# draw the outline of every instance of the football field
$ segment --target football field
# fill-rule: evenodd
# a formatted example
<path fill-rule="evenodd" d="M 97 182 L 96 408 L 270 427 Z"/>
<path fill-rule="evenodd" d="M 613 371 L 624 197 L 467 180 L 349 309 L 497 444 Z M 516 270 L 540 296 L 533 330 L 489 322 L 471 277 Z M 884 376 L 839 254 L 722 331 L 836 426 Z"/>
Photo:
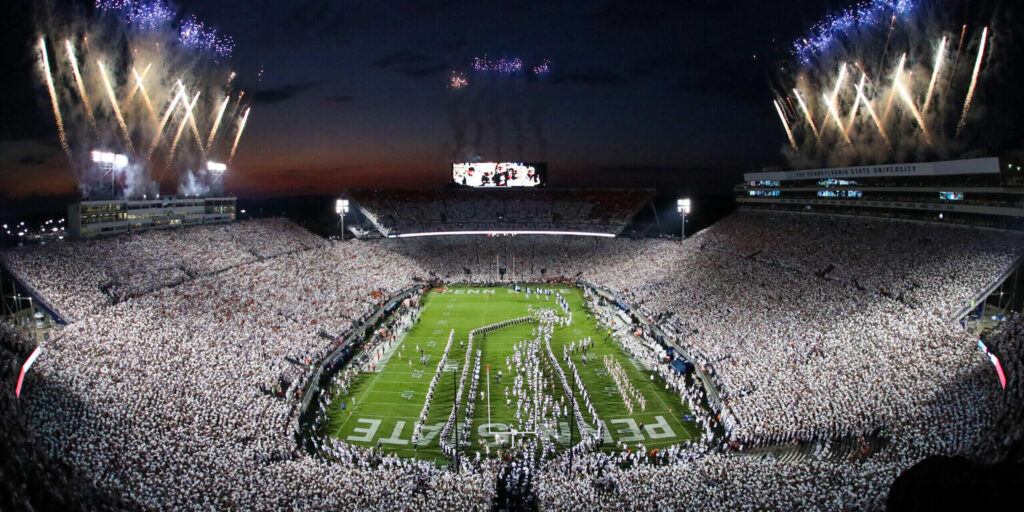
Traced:
<path fill-rule="evenodd" d="M 328 407 L 329 422 L 323 433 L 357 445 L 380 446 L 388 453 L 445 461 L 439 446 L 440 430 L 450 415 L 466 352 L 469 331 L 480 327 L 528 315 L 528 308 L 558 308 L 555 297 L 514 293 L 510 287 L 454 286 L 425 293 L 420 319 L 374 371 L 361 373 L 353 382 L 350 391 L 337 397 Z M 589 336 L 596 342 L 587 353 L 587 364 L 582 363 L 582 352 L 571 355 L 604 425 L 606 450 L 621 442 L 634 446 L 640 442 L 649 450 L 676 444 L 699 435 L 698 426 L 681 420 L 689 411 L 677 395 L 665 389 L 664 381 L 644 369 L 605 331 L 600 331 L 596 321 L 586 310 L 582 290 L 571 286 L 541 286 L 564 295 L 573 311 L 573 324 L 555 328 L 550 345 L 569 380 L 572 374 L 562 358 L 563 347 Z M 477 349 L 482 351 L 479 390 L 471 397 L 463 397 L 462 407 L 475 401 L 470 440 L 459 440 L 467 455 L 493 453 L 515 423 L 516 401 L 506 399 L 506 387 L 511 388 L 513 378 L 506 362 L 517 342 L 531 339 L 536 323 L 525 323 L 475 336 L 471 366 Z M 616 384 L 605 368 L 604 355 L 611 355 L 623 368 L 631 384 L 646 400 L 645 412 L 635 405 L 633 415 L 625 406 Z M 411 442 L 414 425 L 423 408 L 429 386 L 452 330 L 455 337 L 434 394 L 418 447 Z M 533 434 L 553 437 L 561 448 L 570 446 L 570 420 L 562 417 L 557 430 Z M 559 385 L 549 392 L 559 402 L 564 391 Z M 555 378 L 545 351 L 544 372 Z M 421 360 L 421 351 L 428 359 L 425 366 Z M 459 422 L 463 422 L 464 412 L 460 407 Z M 581 434 L 575 431 L 573 439 L 578 442 Z M 501 381 L 495 381 L 499 371 L 503 373 Z M 589 424 L 592 418 L 583 411 Z"/>

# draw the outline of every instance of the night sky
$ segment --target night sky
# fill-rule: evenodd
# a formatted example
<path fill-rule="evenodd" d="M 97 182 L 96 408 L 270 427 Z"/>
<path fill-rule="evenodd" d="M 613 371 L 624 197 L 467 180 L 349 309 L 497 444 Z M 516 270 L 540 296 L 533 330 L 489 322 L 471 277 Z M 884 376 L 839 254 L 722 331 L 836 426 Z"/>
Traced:
<path fill-rule="evenodd" d="M 251 117 L 226 184 L 236 194 L 331 193 L 351 187 L 435 187 L 444 184 L 456 152 L 452 108 L 474 104 L 446 86 L 452 69 L 463 70 L 473 86 L 472 57 L 521 57 L 528 66 L 549 58 L 553 72 L 539 80 L 523 79 L 511 86 L 523 90 L 517 105 L 538 120 L 524 137 L 506 123 L 500 143 L 489 132 L 472 152 L 482 160 L 548 161 L 552 186 L 638 186 L 678 189 L 693 183 L 726 191 L 742 172 L 784 163 L 779 149 L 787 142 L 771 103 L 768 68 L 808 26 L 831 10 L 848 4 L 826 0 L 725 2 L 721 1 L 539 2 L 384 1 L 376 2 L 250 0 L 245 2 L 179 1 L 174 5 L 233 35 L 237 46 L 229 65 L 239 73 L 235 84 L 253 93 Z M 70 192 L 75 182 L 58 143 L 44 87 L 33 78 L 33 1 L 3 1 L 3 97 L 0 101 L 0 190 L 11 196 Z M 503 85 L 491 83 L 487 105 L 499 105 Z"/>

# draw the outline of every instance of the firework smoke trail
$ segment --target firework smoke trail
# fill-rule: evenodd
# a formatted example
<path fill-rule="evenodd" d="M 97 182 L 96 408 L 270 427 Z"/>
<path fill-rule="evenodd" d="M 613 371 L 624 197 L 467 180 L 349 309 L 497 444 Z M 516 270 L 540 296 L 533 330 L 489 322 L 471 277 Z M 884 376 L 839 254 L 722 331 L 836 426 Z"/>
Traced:
<path fill-rule="evenodd" d="M 891 19 L 889 30 L 888 32 L 885 46 L 880 58 L 879 61 L 878 67 L 881 68 L 887 56 L 892 36 L 895 26 L 896 17 L 894 13 Z"/>
<path fill-rule="evenodd" d="M 855 100 L 848 117 L 847 125 L 843 132 L 848 134 L 852 128 L 860 103 L 859 99 L 863 94 L 863 89 L 867 79 L 866 74 L 862 74 L 862 77 L 856 89 L 856 95 Z"/>
<path fill-rule="evenodd" d="M 153 106 L 146 90 L 143 85 L 143 78 L 137 71 L 133 66 L 132 72 L 136 81 L 136 85 L 141 92 L 142 97 L 151 116 L 152 120 L 156 121 L 156 114 Z"/>
<path fill-rule="evenodd" d="M 244 98 L 245 90 L 240 91 L 236 102 L 228 118 L 234 118 L 238 116 L 240 109 L 243 96 Z"/>
<path fill-rule="evenodd" d="M 918 123 L 921 129 L 925 139 L 929 146 L 933 145 L 931 138 L 926 125 L 920 113 L 915 105 L 914 106 L 913 100 L 902 82 L 897 82 L 897 87 L 904 100 L 907 104 Z"/>
<path fill-rule="evenodd" d="M 187 103 L 187 99 L 183 104 L 186 108 L 186 112 L 183 116 L 169 151 L 168 162 L 173 161 L 178 143 L 190 117 L 193 109 L 197 102 L 201 91 L 197 91 L 191 103 Z M 182 92 L 184 94 L 183 89 Z"/>
<path fill-rule="evenodd" d="M 835 120 L 840 132 L 848 144 L 852 145 L 852 141 L 844 130 L 844 128 L 839 114 L 835 105 L 834 100 L 830 100 L 828 96 L 824 94 L 821 95 L 827 104 L 828 113 Z M 826 117 L 826 124 L 829 117 Z M 823 129 L 825 127 L 823 123 Z"/>
<path fill-rule="evenodd" d="M 135 84 L 124 101 L 125 105 L 126 104 L 130 103 L 136 93 L 139 89 L 142 84 L 142 80 L 144 80 L 152 65 L 152 62 L 146 66 L 141 74 L 141 80 L 137 79 Z M 133 72 L 135 72 L 135 68 L 133 66 Z"/>
<path fill-rule="evenodd" d="M 840 68 L 840 71 L 834 88 L 832 93 L 831 98 L 823 94 L 827 104 L 827 107 L 825 117 L 822 122 L 822 126 L 821 130 L 823 133 L 828 123 L 829 114 L 835 114 L 836 120 L 840 130 L 845 135 L 842 123 L 838 114 L 836 111 L 835 103 L 839 93 L 840 89 L 846 78 L 847 72 L 847 66 L 844 62 Z"/>
<path fill-rule="evenodd" d="M 982 33 L 981 43 L 972 76 L 970 85 L 963 109 L 961 117 L 956 130 L 956 136 L 959 137 L 966 123 L 967 117 L 976 88 L 978 76 L 983 62 L 987 39 L 988 27 L 985 27 Z"/>
<path fill-rule="evenodd" d="M 58 133 L 62 147 L 70 159 L 71 153 L 63 123 L 63 120 L 59 108 L 58 101 L 52 78 L 45 45 L 45 40 L 42 36 L 39 42 L 42 62 L 53 109 L 58 130 Z"/>
<path fill-rule="evenodd" d="M 246 125 L 247 119 L 251 108 L 247 108 L 241 119 L 238 131 L 235 138 L 228 160 L 229 165 L 233 158 L 238 144 L 244 129 Z"/>
<path fill-rule="evenodd" d="M 179 90 L 174 97 L 164 114 L 159 124 L 154 138 L 147 155 L 147 159 L 152 153 L 157 146 L 160 138 L 166 125 L 178 102 L 182 97 L 181 91 Z"/>
<path fill-rule="evenodd" d="M 65 43 L 73 73 L 82 101 L 84 109 L 86 113 L 88 122 L 92 133 L 96 134 L 96 122 L 84 84 L 83 80 L 78 67 L 77 61 L 72 44 L 66 38 Z"/>
<path fill-rule="evenodd" d="M 862 102 L 876 126 L 880 134 L 888 146 L 891 147 L 891 143 L 884 129 L 871 104 L 867 97 L 863 94 L 863 90 L 859 90 L 858 95 L 855 101 L 859 101 Z M 866 74 L 864 74 L 865 80 L 866 78 Z"/>
<path fill-rule="evenodd" d="M 867 82 L 867 83 L 871 83 L 871 81 L 866 72 L 861 66 L 860 62 L 855 62 L 855 65 L 858 69 L 864 76 Z"/>
<path fill-rule="evenodd" d="M 212 147 L 213 141 L 230 98 L 230 96 L 225 96 L 224 100 L 223 100 L 216 117 L 207 140 L 205 152 L 209 152 Z"/>
<path fill-rule="evenodd" d="M 907 56 L 905 52 L 901 57 L 894 76 L 892 89 L 891 89 L 889 97 L 887 101 L 885 110 L 882 117 L 882 121 L 886 122 L 891 111 L 892 105 L 897 91 L 897 87 L 904 69 Z"/>
<path fill-rule="evenodd" d="M 798 103 L 803 111 L 808 122 L 809 123 L 816 138 L 820 136 L 817 128 L 809 111 L 804 101 L 796 88 L 794 88 L 793 91 L 797 99 Z"/>
<path fill-rule="evenodd" d="M 950 77 L 949 81 L 949 85 L 951 85 L 955 76 L 956 70 L 958 66 L 959 59 L 961 52 L 966 33 L 967 25 L 963 24 L 962 30 L 956 54 L 953 65 L 951 69 Z"/>
<path fill-rule="evenodd" d="M 947 41 L 947 37 L 945 35 L 940 44 L 935 60 L 933 72 L 926 95 L 926 98 L 921 112 L 924 114 L 928 111 L 932 98 L 935 86 L 941 67 L 945 51 Z"/>
<path fill-rule="evenodd" d="M 202 139 L 199 133 L 195 118 L 192 114 L 194 106 L 193 104 L 192 106 L 188 107 L 186 113 L 186 117 L 189 122 L 190 127 L 195 139 L 197 143 L 202 150 L 203 144 Z M 182 93 L 187 97 L 187 93 L 184 88 L 183 84 L 179 80 L 178 85 Z"/>
<path fill-rule="evenodd" d="M 134 151 L 130 138 L 127 126 L 124 120 L 117 102 L 116 96 L 111 85 L 107 74 L 105 68 L 100 60 L 97 60 L 101 76 L 116 118 L 124 136 L 127 145 L 130 151 Z"/>
<path fill-rule="evenodd" d="M 799 150 L 791 130 L 783 112 L 777 100 L 773 100 L 773 103 L 788 136 L 790 143 L 794 150 Z"/>

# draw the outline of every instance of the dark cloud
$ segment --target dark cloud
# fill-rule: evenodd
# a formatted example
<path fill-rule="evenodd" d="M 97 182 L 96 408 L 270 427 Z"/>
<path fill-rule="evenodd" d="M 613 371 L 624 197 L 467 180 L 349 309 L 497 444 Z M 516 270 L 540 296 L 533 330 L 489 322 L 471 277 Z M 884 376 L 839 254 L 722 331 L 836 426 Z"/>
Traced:
<path fill-rule="evenodd" d="M 743 48 L 733 48 L 717 52 L 692 51 L 676 55 L 672 60 L 666 60 L 665 66 L 680 72 L 670 74 L 676 76 L 675 87 L 686 92 L 729 99 L 747 104 L 755 104 L 770 98 L 769 73 L 765 66 L 764 60 L 755 58 L 752 53 L 745 52 Z"/>
<path fill-rule="evenodd" d="M 346 6 L 332 0 L 315 0 L 302 2 L 301 7 L 292 8 L 287 11 L 289 15 L 281 25 L 284 30 L 284 36 L 291 38 L 297 37 L 321 41 L 325 40 L 340 43 L 348 42 L 350 29 L 349 24 L 350 14 L 345 12 Z"/>
<path fill-rule="evenodd" d="M 676 22 L 686 18 L 699 16 L 704 17 L 721 7 L 719 2 L 710 2 L 706 0 L 698 0 L 694 2 L 681 2 L 677 0 L 634 0 L 627 2 L 613 0 L 595 8 L 595 15 L 599 23 L 607 27 L 618 29 L 646 29 L 671 22 Z"/>
<path fill-rule="evenodd" d="M 42 165 L 46 163 L 43 158 L 36 155 L 27 155 L 18 159 L 16 163 L 23 165 Z"/>
<path fill-rule="evenodd" d="M 273 88 L 259 90 L 252 94 L 252 102 L 258 104 L 271 104 L 283 102 L 293 98 L 302 92 L 312 87 L 314 82 L 303 82 L 305 83 L 290 84 Z"/>
<path fill-rule="evenodd" d="M 325 102 L 336 104 L 346 104 L 354 102 L 355 98 L 353 96 L 341 95 L 336 95 L 332 96 L 325 97 Z"/>
<path fill-rule="evenodd" d="M 417 65 L 426 63 L 429 59 L 425 55 L 408 51 L 402 51 L 382 57 L 370 63 L 375 67 L 384 68 L 389 68 L 402 65 Z"/>
<path fill-rule="evenodd" d="M 684 74 L 676 83 L 677 88 L 686 92 L 721 97 L 748 104 L 756 104 L 762 101 L 768 101 L 770 91 L 764 78 L 754 73 L 747 73 L 694 72 Z"/>
<path fill-rule="evenodd" d="M 449 68 L 441 63 L 436 65 L 432 65 L 414 68 L 406 68 L 398 69 L 398 72 L 402 75 L 409 78 L 421 78 L 439 75 L 447 70 Z"/>
<path fill-rule="evenodd" d="M 617 73 L 610 71 L 598 69 L 588 69 L 584 70 L 569 71 L 562 73 L 555 73 L 551 83 L 564 83 L 597 86 L 611 86 L 623 84 L 625 80 L 623 76 Z"/>

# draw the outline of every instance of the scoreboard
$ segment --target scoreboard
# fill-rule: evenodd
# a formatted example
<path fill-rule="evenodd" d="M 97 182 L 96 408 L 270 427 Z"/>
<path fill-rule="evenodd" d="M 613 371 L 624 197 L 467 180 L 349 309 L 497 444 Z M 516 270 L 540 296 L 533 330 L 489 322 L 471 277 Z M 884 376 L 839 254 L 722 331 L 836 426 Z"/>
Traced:
<path fill-rule="evenodd" d="M 547 169 L 545 163 L 487 162 L 467 162 L 463 163 L 452 163 L 452 179 L 456 185 L 475 188 L 544 187 L 547 182 Z"/>

